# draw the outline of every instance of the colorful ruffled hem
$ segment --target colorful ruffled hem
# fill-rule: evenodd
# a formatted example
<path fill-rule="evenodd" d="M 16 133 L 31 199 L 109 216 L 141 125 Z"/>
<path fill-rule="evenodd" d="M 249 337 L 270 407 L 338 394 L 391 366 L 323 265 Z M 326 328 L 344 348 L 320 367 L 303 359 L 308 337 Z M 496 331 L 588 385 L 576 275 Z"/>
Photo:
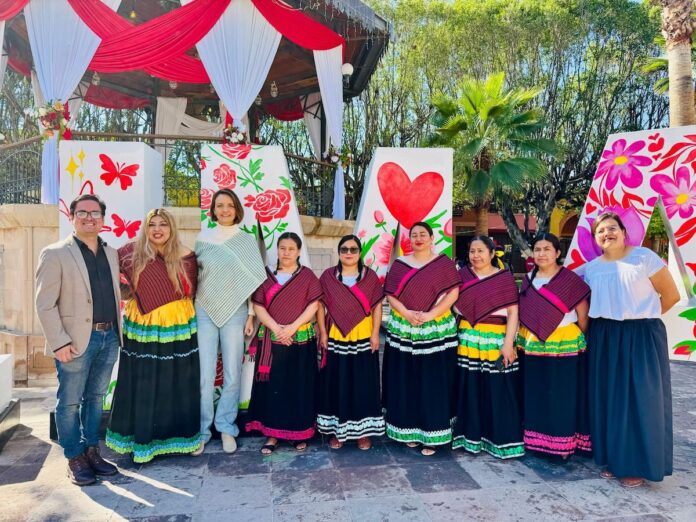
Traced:
<path fill-rule="evenodd" d="M 316 429 L 314 426 L 305 430 L 297 431 L 283 430 L 271 428 L 264 425 L 259 421 L 252 421 L 246 424 L 246 431 L 258 431 L 267 437 L 273 437 L 278 439 L 294 441 L 302 441 L 310 439 L 314 436 Z"/>
<path fill-rule="evenodd" d="M 147 444 L 134 443 L 134 436 L 125 436 L 107 429 L 105 444 L 110 449 L 120 454 L 133 454 L 133 461 L 137 463 L 146 463 L 151 461 L 154 457 L 169 454 L 189 454 L 199 448 L 202 441 L 200 433 L 190 438 L 179 437 L 162 440 L 154 440 Z"/>
<path fill-rule="evenodd" d="M 590 453 L 592 450 L 590 435 L 577 433 L 571 436 L 562 437 L 549 435 L 529 430 L 524 430 L 524 442 L 527 449 L 538 452 L 561 456 L 569 456 L 579 451 Z"/>
<path fill-rule="evenodd" d="M 386 423 L 386 435 L 390 438 L 399 442 L 405 443 L 414 442 L 420 443 L 427 446 L 435 446 L 449 444 L 452 440 L 452 429 L 447 429 L 435 431 L 425 431 L 418 428 L 402 428 Z"/>
<path fill-rule="evenodd" d="M 355 440 L 363 437 L 374 436 L 382 436 L 385 432 L 385 422 L 383 417 L 370 417 L 358 420 L 353 420 L 340 422 L 338 417 L 334 416 L 320 415 L 317 418 L 317 430 L 321 433 L 327 435 L 334 435 L 340 442 L 344 442 L 348 440 Z"/>
<path fill-rule="evenodd" d="M 520 457 L 524 455 L 525 451 L 523 442 L 506 444 L 507 445 L 496 445 L 484 438 L 479 441 L 471 441 L 462 436 L 454 437 L 452 445 L 452 449 L 462 448 L 469 452 L 477 454 L 483 451 L 499 459 L 506 459 Z"/>

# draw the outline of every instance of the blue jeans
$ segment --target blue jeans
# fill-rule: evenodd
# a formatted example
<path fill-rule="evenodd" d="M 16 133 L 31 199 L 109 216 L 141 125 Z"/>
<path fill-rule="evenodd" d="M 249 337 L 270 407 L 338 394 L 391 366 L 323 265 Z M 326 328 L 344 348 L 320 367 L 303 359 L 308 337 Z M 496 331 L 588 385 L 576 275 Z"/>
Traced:
<path fill-rule="evenodd" d="M 85 353 L 66 364 L 55 360 L 59 384 L 57 392 L 57 402 L 55 416 L 59 442 L 63 449 L 65 457 L 69 459 L 81 455 L 87 447 L 99 446 L 99 432 L 103 408 L 103 398 L 109 385 L 113 367 L 118 357 L 119 339 L 116 331 L 113 327 L 110 331 L 93 331 Z"/>
<path fill-rule="evenodd" d="M 235 423 L 238 412 L 241 382 L 241 374 L 244 351 L 244 327 L 249 312 L 245 301 L 222 327 L 218 328 L 202 307 L 195 305 L 198 324 L 198 334 L 200 369 L 201 421 L 200 430 L 203 442 L 208 442 L 211 437 L 210 428 L 214 420 L 216 429 L 221 433 L 226 433 L 235 437 L 239 435 L 239 429 Z M 217 405 L 217 411 L 214 410 L 214 387 L 218 349 L 218 345 L 222 354 L 224 377 L 222 392 Z"/>

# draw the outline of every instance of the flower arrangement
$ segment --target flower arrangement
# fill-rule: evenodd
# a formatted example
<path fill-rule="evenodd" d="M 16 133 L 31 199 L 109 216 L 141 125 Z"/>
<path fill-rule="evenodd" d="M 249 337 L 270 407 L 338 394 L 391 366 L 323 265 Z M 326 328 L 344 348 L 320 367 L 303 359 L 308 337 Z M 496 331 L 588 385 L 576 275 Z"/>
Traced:
<path fill-rule="evenodd" d="M 348 148 L 347 145 L 343 145 L 340 150 L 336 149 L 332 143 L 326 153 L 325 152 L 324 158 L 329 160 L 333 164 L 337 165 L 339 164 L 345 169 L 352 163 L 353 159 L 353 155 Z"/>
<path fill-rule="evenodd" d="M 223 139 L 224 143 L 233 144 L 243 144 L 248 142 L 248 137 L 246 132 L 242 132 L 238 127 L 228 124 L 223 131 Z"/>
<path fill-rule="evenodd" d="M 42 130 L 42 136 L 44 140 L 52 137 L 57 134 L 58 140 L 62 139 L 66 134 L 70 132 L 67 126 L 70 116 L 67 107 L 61 101 L 57 100 L 34 109 L 28 109 L 26 112 L 28 116 L 32 116 L 38 119 Z"/>

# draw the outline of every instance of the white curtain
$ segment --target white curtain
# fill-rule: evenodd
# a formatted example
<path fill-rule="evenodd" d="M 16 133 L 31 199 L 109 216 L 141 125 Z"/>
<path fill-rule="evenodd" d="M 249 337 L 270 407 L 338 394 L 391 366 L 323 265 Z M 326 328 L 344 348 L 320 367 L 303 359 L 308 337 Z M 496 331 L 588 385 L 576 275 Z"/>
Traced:
<path fill-rule="evenodd" d="M 219 101 L 220 122 L 219 123 L 200 120 L 192 116 L 185 114 L 183 115 L 182 122 L 179 133 L 183 135 L 196 136 L 206 136 L 221 137 L 223 132 L 226 112 L 226 109 L 223 102 Z"/>
<path fill-rule="evenodd" d="M 336 149 L 340 149 L 342 144 L 343 89 L 341 68 L 342 64 L 342 47 L 338 46 L 332 49 L 324 51 L 314 51 L 315 64 L 319 83 L 324 112 L 331 142 Z M 343 168 L 339 165 L 336 170 L 333 205 L 333 219 L 345 219 L 345 186 Z"/>
<path fill-rule="evenodd" d="M 162 135 L 173 135 L 178 134 L 184 116 L 188 98 L 157 97 L 157 105 L 155 121 L 155 134 Z M 166 150 L 165 144 L 165 140 L 156 140 L 155 149 L 159 151 L 163 157 L 165 163 L 171 150 Z"/>
<path fill-rule="evenodd" d="M 0 90 L 1 92 L 4 82 L 4 77 L 6 69 L 8 57 L 4 49 L 4 40 L 5 22 L 3 19 L 0 23 L 0 49 L 1 53 L 0 62 Z"/>
<path fill-rule="evenodd" d="M 250 0 L 233 0 L 210 32 L 198 42 L 197 47 L 201 59 L 218 94 L 227 107 L 235 122 L 239 122 L 243 125 L 242 118 L 254 101 L 263 86 L 277 51 L 281 36 L 265 19 Z M 193 0 L 181 0 L 183 6 Z"/>
<path fill-rule="evenodd" d="M 317 92 L 301 97 L 301 101 L 304 111 L 304 120 L 310 140 L 315 158 L 321 161 L 324 151 L 321 150 L 321 117 L 322 113 L 321 102 L 321 94 Z M 328 126 L 325 131 L 326 137 L 326 143 L 328 146 Z"/>
<path fill-rule="evenodd" d="M 37 78 L 42 92 L 47 101 L 59 100 L 65 103 L 79 83 L 101 40 L 79 18 L 70 6 L 67 0 L 31 0 L 24 9 L 27 31 Z M 57 204 L 59 197 L 59 165 L 57 137 L 53 137 L 45 141 L 42 156 L 42 203 Z"/>

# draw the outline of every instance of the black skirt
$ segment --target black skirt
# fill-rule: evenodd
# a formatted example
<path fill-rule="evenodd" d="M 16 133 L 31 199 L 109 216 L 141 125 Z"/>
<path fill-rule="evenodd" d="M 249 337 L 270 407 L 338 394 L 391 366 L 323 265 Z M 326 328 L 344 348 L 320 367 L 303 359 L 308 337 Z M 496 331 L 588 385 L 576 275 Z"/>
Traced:
<path fill-rule="evenodd" d="M 334 436 L 341 442 L 358 439 L 362 437 L 384 435 L 385 425 L 381 410 L 380 393 L 379 354 L 371 350 L 369 337 L 372 327 L 372 320 L 368 317 L 344 338 L 335 326 L 331 328 L 325 366 L 319 371 L 319 386 L 317 428 L 320 433 Z"/>
<path fill-rule="evenodd" d="M 383 367 L 383 404 L 385 413 L 386 433 L 388 437 L 399 442 L 408 443 L 416 442 L 429 446 L 448 445 L 452 439 L 452 422 L 454 414 L 454 391 L 457 337 L 455 320 L 449 312 L 420 326 L 412 326 L 393 308 L 387 328 Z"/>
<path fill-rule="evenodd" d="M 317 347 L 314 327 L 310 324 L 306 324 L 296 334 L 290 347 L 272 341 L 272 364 L 268 381 L 253 381 L 248 414 L 249 421 L 246 425 L 246 431 L 260 431 L 264 436 L 287 440 L 304 440 L 311 439 L 315 432 L 316 409 L 315 398 L 317 369 Z M 256 370 L 261 358 L 256 357 Z M 259 337 L 263 337 L 263 328 L 259 333 Z"/>
<path fill-rule="evenodd" d="M 588 335 L 590 415 L 592 440 L 596 464 L 604 466 L 617 477 L 640 477 L 653 481 L 661 481 L 664 477 L 672 474 L 673 448 L 671 385 L 666 330 L 661 319 L 618 320 L 591 319 Z"/>
<path fill-rule="evenodd" d="M 147 314 L 140 313 L 134 300 L 127 301 L 123 328 L 124 344 L 120 354 L 117 386 L 115 391 L 111 417 L 105 443 L 110 449 L 123 454 L 132 453 L 134 462 L 148 462 L 158 455 L 182 453 L 190 453 L 200 446 L 200 411 L 199 362 L 195 311 L 191 299 L 186 298 L 166 304 Z"/>

